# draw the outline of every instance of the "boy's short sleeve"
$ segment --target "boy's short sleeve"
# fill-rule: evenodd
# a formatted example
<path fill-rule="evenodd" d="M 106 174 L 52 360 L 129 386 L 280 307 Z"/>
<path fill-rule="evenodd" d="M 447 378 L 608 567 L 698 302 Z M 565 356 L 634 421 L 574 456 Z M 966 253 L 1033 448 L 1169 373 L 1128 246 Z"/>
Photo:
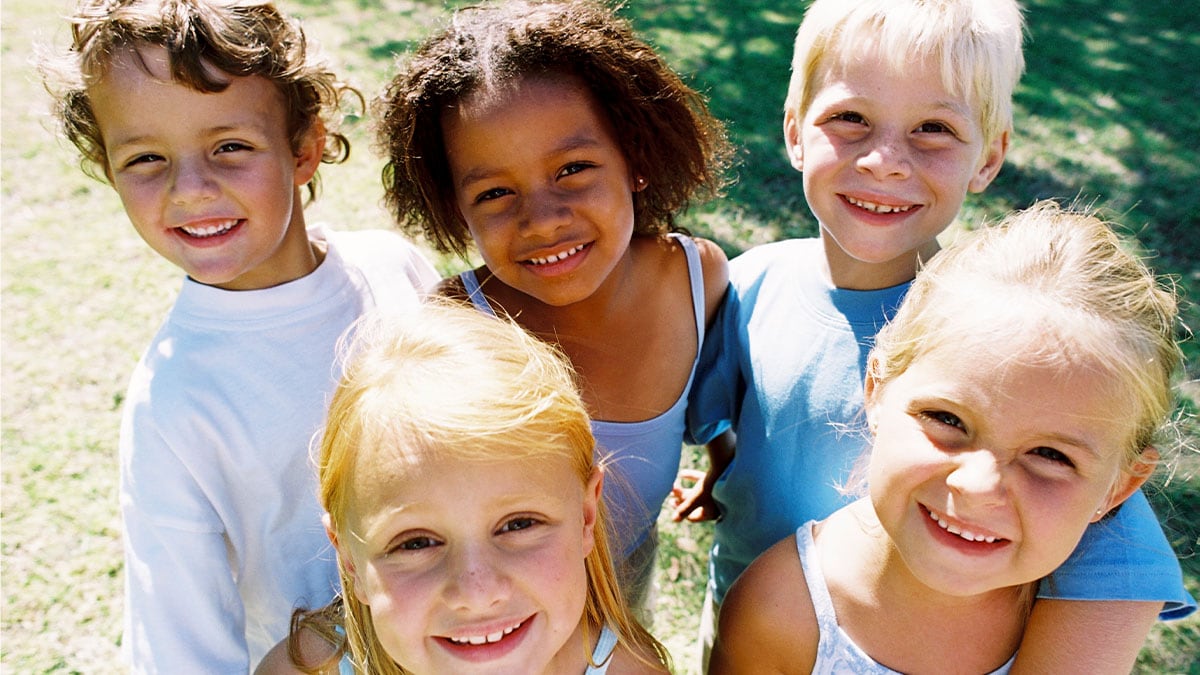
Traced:
<path fill-rule="evenodd" d="M 736 289 L 730 285 L 714 320 L 706 333 L 687 405 L 685 439 L 688 443 L 700 445 L 707 443 L 731 427 L 737 413 L 737 406 L 742 394 L 738 358 L 738 302 Z"/>
<path fill-rule="evenodd" d="M 1144 494 L 1139 489 L 1111 517 L 1089 526 L 1076 550 L 1053 574 L 1042 581 L 1038 591 L 1038 598 L 1074 600 L 1163 601 L 1160 619 L 1165 620 L 1185 618 L 1196 610 L 1196 602 L 1184 587 L 1179 562 Z"/>

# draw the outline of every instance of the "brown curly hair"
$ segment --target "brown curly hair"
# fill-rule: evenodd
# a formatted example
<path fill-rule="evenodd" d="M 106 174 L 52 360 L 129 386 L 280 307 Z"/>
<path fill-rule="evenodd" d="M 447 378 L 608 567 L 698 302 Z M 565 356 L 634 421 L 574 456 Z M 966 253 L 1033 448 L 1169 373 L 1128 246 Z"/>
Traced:
<path fill-rule="evenodd" d="M 710 114 L 703 96 L 686 84 L 611 8 L 593 0 L 537 1 L 501 0 L 456 11 L 445 28 L 425 40 L 410 56 L 374 106 L 378 145 L 388 160 L 383 172 L 386 204 L 409 236 L 423 235 L 440 251 L 466 255 L 472 240 L 468 228 L 456 206 L 441 124 L 442 112 L 477 91 L 499 89 L 531 75 L 561 74 L 580 78 L 604 109 L 633 174 L 647 177 L 647 187 L 634 194 L 635 234 L 656 234 L 676 230 L 673 217 L 696 196 L 716 197 L 723 187 L 732 152 L 722 124 Z"/>
<path fill-rule="evenodd" d="M 273 2 L 238 0 L 81 0 L 70 18 L 73 42 L 68 53 L 44 59 L 40 67 L 46 88 L 54 98 L 54 113 L 64 134 L 81 152 L 84 172 L 105 181 L 109 174 L 108 159 L 102 135 L 89 98 L 89 86 L 105 76 L 117 51 L 143 45 L 162 47 L 167 52 L 172 79 L 197 91 L 210 93 L 223 91 L 229 84 L 212 76 L 206 65 L 231 76 L 260 76 L 272 81 L 284 97 L 289 138 L 294 151 L 315 121 L 321 120 L 326 126 L 326 144 L 322 162 L 339 164 L 349 156 L 350 141 L 336 129 L 342 102 L 351 96 L 363 107 L 362 93 L 336 78 L 315 48 L 311 48 L 300 24 L 277 9 Z M 316 176 L 309 184 L 309 197 L 316 197 Z"/>

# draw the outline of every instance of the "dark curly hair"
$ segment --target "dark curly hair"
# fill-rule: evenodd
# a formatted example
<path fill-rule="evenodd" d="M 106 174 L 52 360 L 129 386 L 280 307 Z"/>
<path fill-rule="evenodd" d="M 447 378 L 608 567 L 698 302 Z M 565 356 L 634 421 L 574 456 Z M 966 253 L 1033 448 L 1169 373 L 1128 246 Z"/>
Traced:
<path fill-rule="evenodd" d="M 648 185 L 634 195 L 635 233 L 653 234 L 676 230 L 673 217 L 697 195 L 711 197 L 720 194 L 732 153 L 723 125 L 710 114 L 703 96 L 686 84 L 611 8 L 593 0 L 537 1 L 501 0 L 457 10 L 446 28 L 426 39 L 410 56 L 374 106 L 378 145 L 388 160 L 383 172 L 386 204 L 409 236 L 423 235 L 439 250 L 466 256 L 472 239 L 455 201 L 441 124 L 442 112 L 477 91 L 499 89 L 531 75 L 561 74 L 580 78 L 605 111 L 633 174 L 647 177 Z"/>
<path fill-rule="evenodd" d="M 329 163 L 343 162 L 349 154 L 349 140 L 336 130 L 342 101 L 350 96 L 363 106 L 363 98 L 357 90 L 339 80 L 309 44 L 299 22 L 283 14 L 272 2 L 237 0 L 81 0 L 70 18 L 73 39 L 69 53 L 42 60 L 41 68 L 45 85 L 55 100 L 54 112 L 64 134 L 81 151 L 83 167 L 86 173 L 101 179 L 108 178 L 109 168 L 105 144 L 89 98 L 88 86 L 105 76 L 115 52 L 143 45 L 157 46 L 167 50 L 172 79 L 201 92 L 221 92 L 229 85 L 206 70 L 206 64 L 232 76 L 260 76 L 272 81 L 284 97 L 289 138 L 294 151 L 299 149 L 302 138 L 316 119 L 325 122 L 327 142 L 322 161 Z M 316 196 L 316 176 L 309 185 L 310 197 Z"/>

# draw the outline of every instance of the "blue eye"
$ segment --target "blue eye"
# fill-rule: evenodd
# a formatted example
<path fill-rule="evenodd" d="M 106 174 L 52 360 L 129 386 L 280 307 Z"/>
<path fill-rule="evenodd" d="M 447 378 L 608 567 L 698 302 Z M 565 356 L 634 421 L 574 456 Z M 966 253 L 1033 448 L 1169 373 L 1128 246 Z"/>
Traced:
<path fill-rule="evenodd" d="M 945 411 L 933 410 L 935 411 L 925 411 L 921 413 L 924 417 L 940 424 L 960 429 L 965 430 L 965 426 L 959 417 L 953 414 Z"/>
<path fill-rule="evenodd" d="M 534 527 L 539 522 L 535 519 L 530 517 L 518 517 L 508 520 L 501 528 L 500 532 L 510 532 L 524 530 Z"/>
<path fill-rule="evenodd" d="M 849 111 L 835 113 L 829 118 L 832 120 L 842 121 L 857 124 L 865 124 L 866 122 L 865 117 L 857 112 Z"/>
<path fill-rule="evenodd" d="M 943 123 L 930 121 L 931 122 L 925 122 L 918 126 L 916 130 L 921 133 L 953 133 L 952 129 L 947 125 Z"/>
<path fill-rule="evenodd" d="M 1052 462 L 1062 464 L 1069 467 L 1073 467 L 1076 465 L 1065 454 L 1053 448 L 1041 446 L 1029 451 L 1033 454 Z"/>
<path fill-rule="evenodd" d="M 424 536 L 417 536 L 403 541 L 393 550 L 402 551 L 418 551 L 438 545 L 437 541 L 430 537 Z"/>

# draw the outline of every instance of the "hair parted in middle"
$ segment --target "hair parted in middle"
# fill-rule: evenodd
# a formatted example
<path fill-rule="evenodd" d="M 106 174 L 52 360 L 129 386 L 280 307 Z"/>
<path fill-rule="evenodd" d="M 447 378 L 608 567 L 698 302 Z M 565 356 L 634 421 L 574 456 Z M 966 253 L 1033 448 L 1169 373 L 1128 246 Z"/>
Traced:
<path fill-rule="evenodd" d="M 595 443 L 586 409 L 579 394 L 576 377 L 564 355 L 511 320 L 487 315 L 457 301 L 428 298 L 415 310 L 369 313 L 357 322 L 342 347 L 344 373 L 332 400 L 317 459 L 320 503 L 328 514 L 331 528 L 344 538 L 353 510 L 354 475 L 363 456 L 384 452 L 402 464 L 414 455 L 430 452 L 463 460 L 487 462 L 501 461 L 535 463 L 553 456 L 567 459 L 581 485 L 586 486 L 596 468 Z M 609 542 L 607 514 L 601 500 L 593 534 L 593 549 L 584 562 L 588 584 L 584 613 L 588 626 L 609 626 L 636 654 L 655 655 L 665 664 L 670 662 L 666 650 L 634 619 L 619 590 Z M 395 664 L 377 638 L 369 607 L 355 597 L 353 576 L 340 567 L 346 639 L 356 663 L 368 673 L 404 673 L 403 664 Z M 317 624 L 328 623 L 328 611 L 308 614 Z"/>
<path fill-rule="evenodd" d="M 517 85 L 527 76 L 574 76 L 584 82 L 603 109 L 634 175 L 645 177 L 645 188 L 634 194 L 635 234 L 655 234 L 675 230 L 674 216 L 695 198 L 717 196 L 723 188 L 732 153 L 723 125 L 710 114 L 703 96 L 686 84 L 647 43 L 635 35 L 629 23 L 597 0 L 554 1 L 500 0 L 456 10 L 445 28 L 428 38 L 409 56 L 374 107 L 378 145 L 388 158 L 383 174 L 386 203 L 407 234 L 425 237 L 441 251 L 466 255 L 473 239 L 457 208 L 442 132 L 442 112 L 479 92 L 499 91 Z"/>

